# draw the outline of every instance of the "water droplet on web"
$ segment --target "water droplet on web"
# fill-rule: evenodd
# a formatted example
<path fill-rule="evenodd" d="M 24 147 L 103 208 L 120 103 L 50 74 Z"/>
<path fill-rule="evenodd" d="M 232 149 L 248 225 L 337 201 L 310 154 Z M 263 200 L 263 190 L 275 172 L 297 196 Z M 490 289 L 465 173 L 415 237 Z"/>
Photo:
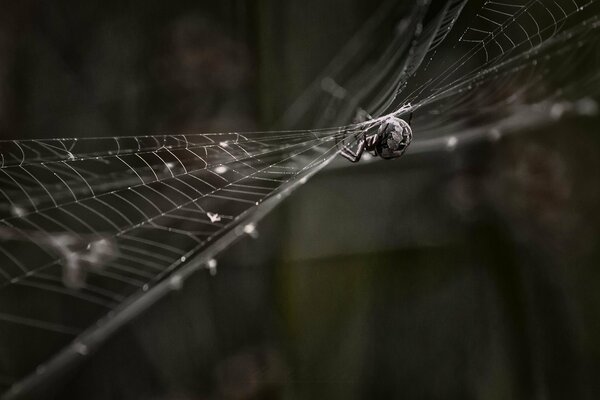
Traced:
<path fill-rule="evenodd" d="M 226 142 L 221 142 L 218 144 L 222 147 L 226 147 L 224 148 L 228 147 L 228 143 Z"/>
<path fill-rule="evenodd" d="M 300 179 L 300 182 L 301 184 L 305 184 L 307 181 L 307 177 L 304 177 Z"/>
<path fill-rule="evenodd" d="M 593 116 L 597 114 L 599 108 L 597 103 L 594 99 L 590 98 L 585 98 L 576 102 L 575 106 L 576 110 L 579 115 L 588 116 Z"/>
<path fill-rule="evenodd" d="M 333 91 L 336 85 L 335 81 L 330 77 L 326 77 L 321 80 L 321 86 L 322 90 L 329 92 Z"/>
<path fill-rule="evenodd" d="M 219 174 L 223 174 L 228 171 L 228 168 L 226 166 L 222 165 L 219 166 L 215 168 L 215 172 Z"/>
<path fill-rule="evenodd" d="M 213 223 L 221 221 L 221 216 L 217 213 L 207 212 L 206 214 L 207 216 L 210 220 Z"/>
<path fill-rule="evenodd" d="M 423 24 L 421 23 L 419 23 L 416 28 L 415 32 L 415 36 L 416 34 L 417 36 L 421 34 L 423 29 Z"/>
<path fill-rule="evenodd" d="M 346 95 L 346 90 L 341 87 L 339 87 L 331 94 L 335 97 L 341 99 L 345 97 Z"/>
<path fill-rule="evenodd" d="M 501 139 L 502 138 L 502 134 L 500 130 L 495 128 L 493 129 L 491 129 L 489 133 L 489 137 L 491 141 L 497 141 Z"/>
<path fill-rule="evenodd" d="M 26 210 L 23 208 L 15 205 L 11 207 L 11 214 L 14 216 L 18 217 L 22 217 L 26 214 Z"/>
<path fill-rule="evenodd" d="M 257 238 L 258 236 L 258 232 L 256 229 L 256 225 L 252 223 L 245 225 L 243 229 L 244 233 L 248 234 L 249 236 L 253 238 Z"/>
<path fill-rule="evenodd" d="M 215 276 L 217 272 L 217 263 L 216 259 L 211 259 L 207 262 L 206 267 L 208 269 L 211 276 Z"/>
<path fill-rule="evenodd" d="M 458 142 L 458 141 L 457 137 L 453 136 L 451 136 L 447 139 L 446 143 L 446 147 L 451 150 L 453 149 L 457 146 Z"/>
<path fill-rule="evenodd" d="M 183 286 L 183 279 L 181 275 L 175 275 L 171 277 L 169 281 L 169 286 L 174 290 L 180 290 Z"/>
<path fill-rule="evenodd" d="M 560 119 L 568 110 L 568 104 L 564 103 L 555 103 L 551 108 L 550 112 L 550 116 L 554 119 Z"/>
<path fill-rule="evenodd" d="M 182 262 L 182 263 L 186 261 L 186 257 L 185 256 L 181 256 L 183 257 L 180 257 L 180 262 Z"/>
<path fill-rule="evenodd" d="M 175 163 L 173 162 L 168 162 L 165 164 L 168 169 L 173 169 L 175 167 Z"/>
<path fill-rule="evenodd" d="M 77 342 L 73 344 L 73 349 L 74 347 L 75 352 L 83 356 L 87 355 L 89 352 L 88 346 L 80 342 Z"/>
<path fill-rule="evenodd" d="M 321 88 L 325 91 L 331 94 L 332 96 L 340 99 L 346 97 L 346 90 L 338 84 L 335 80 L 330 77 L 326 77 L 321 80 Z"/>

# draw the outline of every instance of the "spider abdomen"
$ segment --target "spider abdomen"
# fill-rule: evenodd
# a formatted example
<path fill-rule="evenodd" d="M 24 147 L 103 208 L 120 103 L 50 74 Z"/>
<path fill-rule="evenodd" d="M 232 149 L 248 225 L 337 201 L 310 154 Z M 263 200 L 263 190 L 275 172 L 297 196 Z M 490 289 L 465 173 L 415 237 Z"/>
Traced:
<path fill-rule="evenodd" d="M 408 123 L 402 119 L 395 117 L 391 117 L 382 123 L 379 129 L 379 139 L 375 149 L 376 153 L 381 157 L 385 159 L 393 159 L 402 156 L 412 141 L 412 130 Z"/>

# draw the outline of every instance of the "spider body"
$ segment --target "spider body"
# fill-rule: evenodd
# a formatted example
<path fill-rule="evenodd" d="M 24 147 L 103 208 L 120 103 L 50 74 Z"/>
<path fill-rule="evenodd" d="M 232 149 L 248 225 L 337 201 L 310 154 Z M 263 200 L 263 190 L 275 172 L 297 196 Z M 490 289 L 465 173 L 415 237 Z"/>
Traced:
<path fill-rule="evenodd" d="M 362 136 L 358 141 L 358 145 L 355 151 L 345 145 L 339 153 L 351 162 L 358 162 L 365 151 L 369 152 L 384 159 L 394 159 L 402 156 L 410 144 L 412 139 L 412 130 L 409 123 L 395 116 L 391 116 L 383 121 L 375 132 L 369 132 L 369 128 L 362 132 Z"/>

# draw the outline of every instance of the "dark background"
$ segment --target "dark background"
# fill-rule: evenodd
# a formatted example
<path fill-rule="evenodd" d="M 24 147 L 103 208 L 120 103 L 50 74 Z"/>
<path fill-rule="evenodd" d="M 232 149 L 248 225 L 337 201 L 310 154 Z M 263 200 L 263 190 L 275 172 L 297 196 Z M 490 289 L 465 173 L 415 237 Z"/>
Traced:
<path fill-rule="evenodd" d="M 600 397 L 599 241 L 600 157 L 598 118 L 566 118 L 548 126 L 506 138 L 496 143 L 481 143 L 449 152 L 408 156 L 394 163 L 381 162 L 328 170 L 315 177 L 259 225 L 260 238 L 241 241 L 221 256 L 217 276 L 202 272 L 110 339 L 97 353 L 36 392 L 41 398 L 116 399 L 358 399 L 388 398 L 441 399 L 592 399 Z M 376 6 L 367 0 L 211 1 L 137 1 L 3 2 L 0 9 L 0 135 L 1 139 L 135 135 L 154 133 L 268 129 L 321 70 Z"/>

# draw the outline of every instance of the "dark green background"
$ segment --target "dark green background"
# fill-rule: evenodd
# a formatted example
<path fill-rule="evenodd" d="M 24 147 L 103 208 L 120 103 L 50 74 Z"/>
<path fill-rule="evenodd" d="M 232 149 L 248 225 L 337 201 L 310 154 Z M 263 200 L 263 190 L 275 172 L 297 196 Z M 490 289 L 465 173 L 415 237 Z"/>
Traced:
<path fill-rule="evenodd" d="M 202 272 L 116 335 L 93 356 L 36 392 L 41 398 L 124 399 L 592 399 L 600 397 L 599 241 L 600 157 L 597 118 L 566 118 L 550 126 L 506 138 L 495 144 L 482 143 L 455 151 L 407 157 L 398 162 L 366 164 L 322 172 L 259 225 L 259 239 L 239 242 L 221 257 L 216 277 Z M 0 5 L 0 137 L 4 139 L 268 129 L 372 12 L 376 4 L 367 0 L 193 1 L 148 2 L 138 1 L 37 2 L 27 1 Z"/>

